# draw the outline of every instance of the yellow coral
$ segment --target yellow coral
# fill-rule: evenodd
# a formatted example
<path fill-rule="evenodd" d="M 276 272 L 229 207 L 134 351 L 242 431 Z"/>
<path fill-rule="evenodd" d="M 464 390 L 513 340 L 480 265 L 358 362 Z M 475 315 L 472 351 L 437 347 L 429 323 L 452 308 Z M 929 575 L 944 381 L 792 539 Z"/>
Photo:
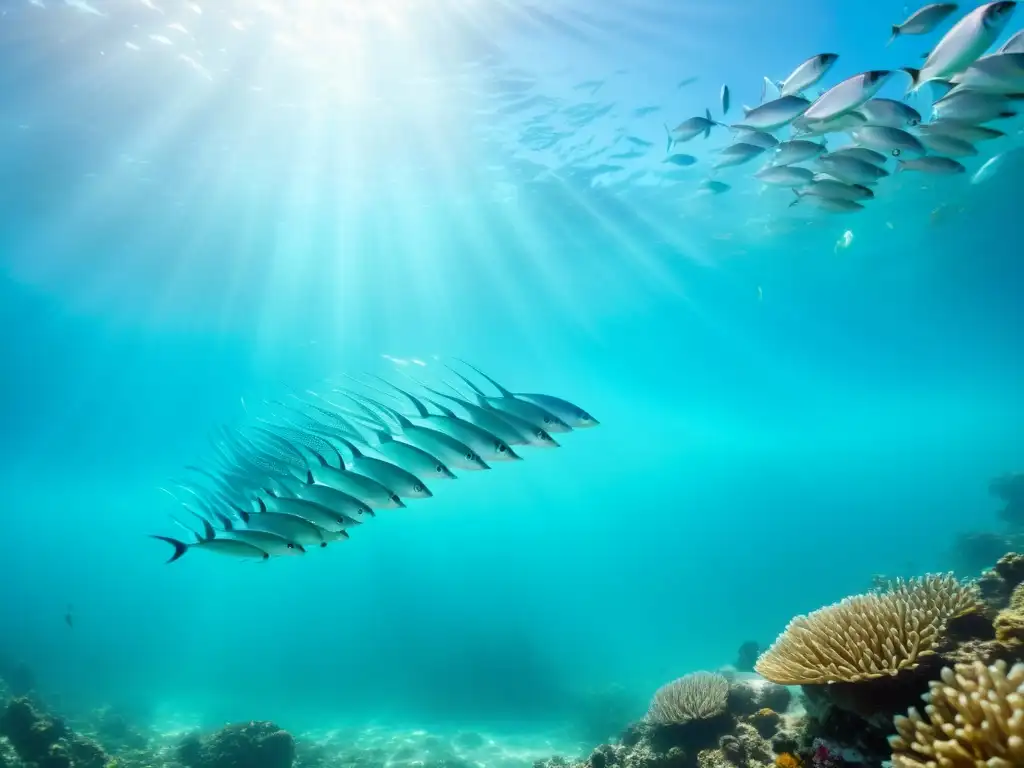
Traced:
<path fill-rule="evenodd" d="M 776 641 L 759 659 L 755 668 L 766 679 L 782 685 L 801 685 L 852 682 L 897 674 L 900 670 L 917 667 L 922 657 L 933 654 L 950 619 L 976 606 L 978 598 L 975 587 L 959 583 L 951 574 L 933 575 L 896 584 L 886 591 L 849 597 L 838 603 L 793 619 Z"/>
<path fill-rule="evenodd" d="M 802 768 L 802 761 L 799 757 L 789 753 L 782 753 L 776 757 L 775 762 L 776 768 Z"/>

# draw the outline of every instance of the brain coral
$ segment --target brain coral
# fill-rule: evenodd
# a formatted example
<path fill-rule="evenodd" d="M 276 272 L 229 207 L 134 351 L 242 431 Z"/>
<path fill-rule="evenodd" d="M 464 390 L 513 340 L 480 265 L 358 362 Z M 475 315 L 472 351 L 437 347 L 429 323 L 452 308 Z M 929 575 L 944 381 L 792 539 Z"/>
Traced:
<path fill-rule="evenodd" d="M 677 679 L 659 688 L 655 693 L 646 716 L 646 722 L 659 725 L 678 724 L 710 718 L 725 712 L 729 685 L 725 677 L 716 673 L 696 672 Z"/>
<path fill-rule="evenodd" d="M 932 654 L 949 619 L 977 605 L 976 587 L 958 582 L 950 573 L 897 582 L 887 590 L 849 597 L 837 603 L 793 619 L 772 646 L 757 660 L 756 671 L 769 680 L 784 685 L 799 685 L 853 682 L 896 674 L 903 669 L 916 667 L 922 657 Z"/>
<path fill-rule="evenodd" d="M 924 717 L 916 709 L 894 719 L 898 735 L 891 738 L 893 768 L 1018 768 L 1024 764 L 1024 664 L 1017 664 L 1007 673 L 1007 663 L 999 661 L 989 668 L 979 662 L 942 669 L 940 680 L 930 682 L 930 691 L 923 697 L 926 703 Z"/>

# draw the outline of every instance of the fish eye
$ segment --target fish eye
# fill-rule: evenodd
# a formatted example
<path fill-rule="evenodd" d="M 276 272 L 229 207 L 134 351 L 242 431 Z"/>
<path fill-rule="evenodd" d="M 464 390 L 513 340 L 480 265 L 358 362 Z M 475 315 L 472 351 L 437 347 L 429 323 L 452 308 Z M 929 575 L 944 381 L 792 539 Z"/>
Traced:
<path fill-rule="evenodd" d="M 440 474 L 445 474 L 445 467 L 441 465 L 437 465 L 435 468 L 435 471 Z"/>
<path fill-rule="evenodd" d="M 911 118 L 908 122 L 908 123 L 911 127 L 916 126 L 921 122 L 915 118 Z"/>
<path fill-rule="evenodd" d="M 400 497 L 396 494 L 392 494 L 390 498 L 392 502 L 399 502 L 401 501 Z"/>
<path fill-rule="evenodd" d="M 899 157 L 901 153 L 900 149 L 896 148 L 895 147 L 892 151 L 892 156 L 895 157 Z"/>
<path fill-rule="evenodd" d="M 422 493 L 425 489 L 423 485 L 421 484 L 417 484 L 415 485 L 414 486 L 414 491 L 418 493 Z"/>
<path fill-rule="evenodd" d="M 470 452 L 465 455 L 466 460 L 473 461 L 475 457 L 474 453 Z"/>
<path fill-rule="evenodd" d="M 498 452 L 503 453 L 507 451 L 507 446 L 499 443 L 497 447 Z"/>
<path fill-rule="evenodd" d="M 327 543 L 328 542 L 324 541 L 320 543 L 320 547 L 323 548 L 327 547 Z"/>
<path fill-rule="evenodd" d="M 290 542 L 289 541 L 286 545 L 286 548 L 290 549 L 294 549 L 294 544 Z"/>

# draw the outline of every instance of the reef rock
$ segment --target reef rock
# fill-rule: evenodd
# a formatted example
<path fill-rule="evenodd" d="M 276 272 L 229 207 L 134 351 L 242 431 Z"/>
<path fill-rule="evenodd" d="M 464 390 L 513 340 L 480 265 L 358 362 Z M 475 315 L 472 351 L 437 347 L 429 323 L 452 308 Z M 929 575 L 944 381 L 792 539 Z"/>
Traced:
<path fill-rule="evenodd" d="M 205 739 L 193 735 L 188 737 L 177 747 L 177 759 L 188 768 L 291 768 L 295 759 L 295 744 L 292 735 L 270 722 L 251 721 L 247 723 L 228 725 Z"/>
<path fill-rule="evenodd" d="M 29 699 L 23 697 L 12 700 L 0 716 L 0 735 L 6 737 L 18 757 L 25 763 L 34 764 L 39 768 L 104 768 L 111 762 L 103 749 L 93 741 L 71 731 L 67 724 L 38 710 Z"/>

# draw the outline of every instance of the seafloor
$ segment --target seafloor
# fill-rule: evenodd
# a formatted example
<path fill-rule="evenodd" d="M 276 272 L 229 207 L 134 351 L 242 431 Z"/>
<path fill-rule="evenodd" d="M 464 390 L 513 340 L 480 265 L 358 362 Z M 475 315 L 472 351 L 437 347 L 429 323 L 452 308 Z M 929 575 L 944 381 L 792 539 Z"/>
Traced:
<path fill-rule="evenodd" d="M 442 768 L 812 768 L 1024 768 L 1024 555 L 1009 553 L 974 578 L 958 579 L 951 574 L 934 574 L 904 581 L 879 578 L 875 588 L 794 619 L 767 650 L 745 642 L 733 668 L 687 674 L 655 691 L 646 716 L 637 722 L 616 721 L 606 701 L 595 705 L 596 733 L 621 732 L 609 744 L 499 738 L 472 731 L 447 735 L 369 728 L 293 734 L 274 722 L 248 721 L 205 732 L 188 729 L 146 730 L 106 708 L 75 719 L 61 717 L 33 693 L 32 676 L 16 666 L 5 671 L 6 682 L 0 686 L 0 768 Z M 1020 546 L 1024 529 L 1024 473 L 993 480 L 992 492 L 1004 505 L 1000 513 L 1008 532 L 972 534 L 958 538 L 960 566 L 976 573 L 989 554 Z"/>

